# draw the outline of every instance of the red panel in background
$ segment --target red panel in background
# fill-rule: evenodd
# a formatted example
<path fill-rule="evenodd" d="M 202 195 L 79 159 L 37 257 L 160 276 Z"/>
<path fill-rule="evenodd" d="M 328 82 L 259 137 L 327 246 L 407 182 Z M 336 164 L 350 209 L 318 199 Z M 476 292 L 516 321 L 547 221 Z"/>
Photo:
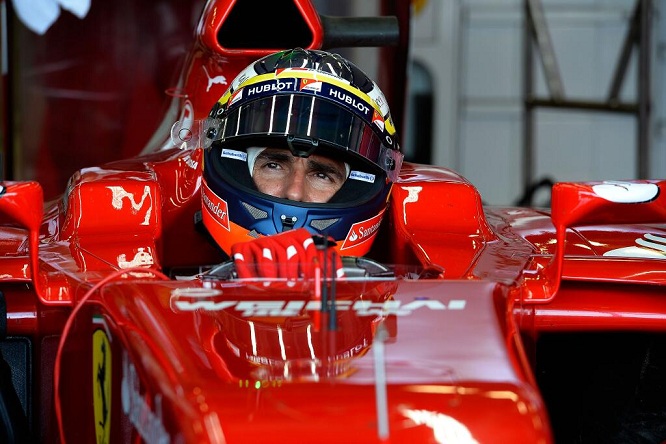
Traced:
<path fill-rule="evenodd" d="M 13 99 L 9 124 L 14 128 L 13 168 L 7 168 L 7 178 L 39 181 L 43 186 L 47 200 L 58 196 L 64 190 L 68 179 L 76 170 L 138 154 L 155 131 L 163 117 L 169 102 L 165 90 L 175 85 L 186 53 L 192 44 L 195 26 L 203 6 L 203 0 L 182 1 L 176 0 L 132 0 L 100 1 L 93 0 L 88 14 L 82 20 L 65 10 L 43 36 L 28 29 L 9 10 L 11 41 L 10 82 Z"/>

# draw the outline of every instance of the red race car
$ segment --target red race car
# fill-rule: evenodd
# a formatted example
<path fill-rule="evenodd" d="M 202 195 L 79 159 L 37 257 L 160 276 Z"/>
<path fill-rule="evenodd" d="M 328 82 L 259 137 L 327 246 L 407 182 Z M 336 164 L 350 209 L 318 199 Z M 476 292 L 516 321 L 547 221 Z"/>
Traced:
<path fill-rule="evenodd" d="M 363 257 L 343 257 L 345 276 L 338 278 L 323 266 L 312 280 L 239 279 L 232 262 L 224 262 L 215 244 L 198 230 L 194 219 L 202 207 L 202 165 L 204 153 L 198 138 L 221 89 L 251 62 L 278 49 L 400 44 L 397 19 L 387 18 L 344 20 L 319 15 L 309 0 L 295 0 L 273 12 L 294 32 L 274 36 L 267 50 L 262 36 L 246 37 L 252 14 L 245 1 L 213 0 L 206 4 L 171 107 L 176 112 L 156 135 L 153 148 L 136 157 L 78 171 L 71 179 L 62 197 L 45 206 L 42 187 L 36 182 L 4 182 L 0 197 L 0 286 L 2 374 L 0 394 L 0 436 L 2 442 L 120 443 L 351 442 L 470 443 L 661 442 L 666 439 L 666 180 L 555 184 L 551 210 L 515 207 L 485 207 L 474 185 L 447 168 L 405 162 L 393 186 L 383 223 L 354 227 L 354 242 L 374 238 L 372 249 Z"/>

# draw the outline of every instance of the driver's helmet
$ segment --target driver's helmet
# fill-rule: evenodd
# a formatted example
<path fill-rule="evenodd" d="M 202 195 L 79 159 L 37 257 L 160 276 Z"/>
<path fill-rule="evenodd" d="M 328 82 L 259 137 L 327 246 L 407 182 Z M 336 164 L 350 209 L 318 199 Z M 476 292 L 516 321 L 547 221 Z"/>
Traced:
<path fill-rule="evenodd" d="M 402 160 L 395 129 L 385 97 L 376 84 L 356 66 L 338 54 L 298 48 L 271 54 L 249 65 L 234 79 L 229 88 L 214 106 L 204 126 L 204 157 L 202 199 L 202 218 L 204 225 L 221 248 L 228 253 L 234 243 L 301 227 L 334 239 L 339 253 L 346 256 L 363 256 L 369 251 L 387 206 L 391 186 L 398 176 Z M 297 156 L 306 157 L 314 153 L 332 157 L 346 164 L 347 180 L 327 203 L 308 203 L 270 196 L 257 190 L 250 173 L 257 150 L 265 147 L 282 148 Z"/>

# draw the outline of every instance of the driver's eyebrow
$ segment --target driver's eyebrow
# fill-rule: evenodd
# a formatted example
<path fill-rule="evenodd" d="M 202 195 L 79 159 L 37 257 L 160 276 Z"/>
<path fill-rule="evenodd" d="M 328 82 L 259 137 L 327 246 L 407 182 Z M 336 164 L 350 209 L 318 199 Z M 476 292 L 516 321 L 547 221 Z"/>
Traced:
<path fill-rule="evenodd" d="M 259 159 L 278 162 L 289 162 L 293 161 L 293 157 L 291 154 L 279 151 L 268 151 L 264 150 L 256 157 Z"/>
<path fill-rule="evenodd" d="M 341 169 L 336 166 L 338 165 L 322 162 L 315 159 L 308 159 L 307 165 L 310 170 L 334 176 L 343 182 L 347 175 L 343 173 Z"/>

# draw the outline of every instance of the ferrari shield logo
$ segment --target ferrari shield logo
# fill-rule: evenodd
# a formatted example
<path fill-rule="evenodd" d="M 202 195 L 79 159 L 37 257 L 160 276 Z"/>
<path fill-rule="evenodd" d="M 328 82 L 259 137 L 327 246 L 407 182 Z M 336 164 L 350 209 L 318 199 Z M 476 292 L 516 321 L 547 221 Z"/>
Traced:
<path fill-rule="evenodd" d="M 104 330 L 97 330 L 93 333 L 92 344 L 92 371 L 94 411 L 96 442 L 98 444 L 108 444 L 110 440 L 111 386 L 111 353 L 109 341 Z"/>

